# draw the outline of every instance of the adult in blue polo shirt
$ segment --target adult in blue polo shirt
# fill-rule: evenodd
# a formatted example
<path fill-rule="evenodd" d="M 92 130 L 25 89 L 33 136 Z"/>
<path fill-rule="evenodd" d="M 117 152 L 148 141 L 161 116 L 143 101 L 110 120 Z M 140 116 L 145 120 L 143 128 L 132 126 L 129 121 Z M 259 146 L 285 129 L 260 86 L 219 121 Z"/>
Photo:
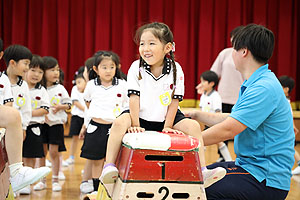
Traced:
<path fill-rule="evenodd" d="M 295 136 L 293 130 L 293 120 L 289 104 L 285 96 L 281 86 L 275 75 L 268 68 L 267 62 L 272 55 L 274 44 L 274 35 L 270 30 L 261 25 L 249 24 L 240 31 L 233 39 L 234 50 L 232 55 L 236 67 L 241 73 L 246 80 L 241 87 L 238 100 L 232 110 L 232 114 L 222 114 L 198 112 L 188 113 L 191 117 L 212 127 L 203 132 L 204 145 L 211 145 L 225 140 L 234 138 L 234 149 L 237 157 L 235 162 L 215 163 L 207 168 L 219 166 L 226 168 L 227 172 L 226 176 L 221 180 L 206 189 L 207 199 L 285 199 L 290 188 L 291 170 L 294 163 L 294 142 Z"/>

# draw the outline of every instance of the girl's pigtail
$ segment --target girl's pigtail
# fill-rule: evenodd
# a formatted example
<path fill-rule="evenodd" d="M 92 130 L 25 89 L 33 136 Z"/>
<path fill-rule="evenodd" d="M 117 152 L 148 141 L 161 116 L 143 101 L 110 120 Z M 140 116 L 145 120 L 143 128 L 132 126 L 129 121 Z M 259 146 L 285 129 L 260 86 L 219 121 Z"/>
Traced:
<path fill-rule="evenodd" d="M 175 58 L 173 57 L 175 57 L 173 51 L 170 51 L 170 57 L 172 62 L 173 70 L 173 89 L 174 87 L 172 94 L 172 99 L 173 97 L 175 92 L 176 86 L 177 74 L 177 70 L 175 62 Z"/>
<path fill-rule="evenodd" d="M 141 56 L 140 58 L 139 67 L 139 75 L 138 80 L 141 80 L 142 79 L 141 72 L 141 68 L 143 64 L 143 60 Z"/>

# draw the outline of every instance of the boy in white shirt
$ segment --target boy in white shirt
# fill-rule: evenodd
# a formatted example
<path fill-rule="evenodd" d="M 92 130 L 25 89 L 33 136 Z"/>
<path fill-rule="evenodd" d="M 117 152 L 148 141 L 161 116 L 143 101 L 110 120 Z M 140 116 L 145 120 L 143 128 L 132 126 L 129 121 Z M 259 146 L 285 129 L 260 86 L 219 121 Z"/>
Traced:
<path fill-rule="evenodd" d="M 30 167 L 24 167 L 22 161 L 22 128 L 21 117 L 18 111 L 12 107 L 0 105 L 0 127 L 6 128 L 6 147 L 8 158 L 10 174 L 10 180 L 12 187 L 13 191 L 16 192 L 25 187 L 37 181 L 45 176 L 50 173 L 50 168 L 44 167 L 33 169 Z M 24 65 L 24 61 L 29 64 L 32 56 L 31 52 L 25 47 L 18 45 L 14 45 L 6 49 L 4 53 L 5 62 L 8 68 L 13 67 L 17 68 L 21 65 Z M 2 56 L 3 45 L 1 38 L 0 41 L 0 60 Z M 0 97 L 5 100 L 5 97 Z M 7 104 L 7 101 L 2 103 Z"/>

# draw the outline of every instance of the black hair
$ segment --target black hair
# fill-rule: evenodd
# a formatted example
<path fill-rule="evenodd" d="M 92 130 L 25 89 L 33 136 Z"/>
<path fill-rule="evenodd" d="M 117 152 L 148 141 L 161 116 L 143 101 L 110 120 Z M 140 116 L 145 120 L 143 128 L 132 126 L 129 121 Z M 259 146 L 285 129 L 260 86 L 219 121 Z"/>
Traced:
<path fill-rule="evenodd" d="M 174 40 L 172 31 L 170 29 L 166 24 L 158 22 L 154 22 L 152 23 L 146 24 L 140 27 L 137 31 L 134 39 L 137 45 L 138 43 L 138 46 L 141 38 L 141 35 L 147 30 L 151 31 L 152 34 L 164 44 L 166 45 L 166 44 L 170 43 L 173 45 Z M 175 56 L 173 51 L 172 50 L 165 56 L 169 56 L 170 57 L 173 69 L 173 85 L 176 86 L 177 72 L 175 61 Z M 140 55 L 140 63 L 139 67 L 141 67 L 143 66 L 145 62 Z M 139 79 L 142 79 L 141 74 L 139 71 Z M 174 91 L 173 89 L 172 97 L 173 97 L 175 89 Z M 165 61 L 167 59 L 164 59 L 164 63 Z"/>
<path fill-rule="evenodd" d="M 209 70 L 207 71 L 206 71 L 201 74 L 201 78 L 205 79 L 203 80 L 210 82 L 208 83 L 213 82 L 214 82 L 213 90 L 214 89 L 215 89 L 218 84 L 219 80 L 218 75 L 213 71 Z"/>
<path fill-rule="evenodd" d="M 74 80 L 72 81 L 74 85 L 77 84 L 75 83 L 77 78 L 85 78 L 83 76 L 84 68 L 86 67 L 82 66 L 75 72 L 74 76 Z"/>
<path fill-rule="evenodd" d="M 238 32 L 244 28 L 244 26 L 237 26 L 239 27 L 235 27 L 230 33 L 230 38 L 235 37 L 233 36 L 237 35 Z"/>
<path fill-rule="evenodd" d="M 33 54 L 29 67 L 30 68 L 34 68 L 38 67 L 42 70 L 45 71 L 46 68 L 42 58 L 41 56 Z"/>
<path fill-rule="evenodd" d="M 63 85 L 64 85 L 64 72 L 60 67 L 59 69 L 59 83 Z"/>
<path fill-rule="evenodd" d="M 284 87 L 288 87 L 289 89 L 288 94 L 290 94 L 294 87 L 295 83 L 294 79 L 288 76 L 284 75 L 282 76 L 280 76 L 278 80 L 279 80 L 279 81 L 283 88 Z"/>
<path fill-rule="evenodd" d="M 111 58 L 111 60 L 115 63 L 116 67 L 115 77 L 119 79 L 123 79 L 120 74 L 120 70 L 119 67 L 120 61 L 119 56 L 115 53 L 111 51 L 100 51 L 102 52 L 97 52 L 94 62 L 94 65 L 92 66 L 98 67 L 102 60 L 106 58 Z M 91 70 L 89 74 L 89 78 L 93 79 L 98 77 L 97 73 L 93 70 Z"/>
<path fill-rule="evenodd" d="M 57 64 L 58 66 L 58 62 L 57 59 L 51 56 L 45 56 L 42 58 L 45 66 L 45 71 L 49 69 L 54 68 Z M 42 80 L 41 83 L 45 88 L 47 88 L 47 81 L 45 77 L 45 72 Z M 60 70 L 59 77 L 60 75 L 59 80 L 60 78 L 59 82 L 63 82 L 61 78 L 62 75 L 63 77 L 63 75 Z"/>
<path fill-rule="evenodd" d="M 3 58 L 7 66 L 8 67 L 10 60 L 14 60 L 16 62 L 23 59 L 27 59 L 31 60 L 32 58 L 32 54 L 30 50 L 26 47 L 21 45 L 11 45 L 5 49 Z"/>
<path fill-rule="evenodd" d="M 93 66 L 95 61 L 95 57 L 94 56 L 89 58 L 85 61 L 85 67 L 87 68 L 87 72 L 89 80 L 96 78 L 94 77 Z M 88 81 L 87 79 L 86 81 Z"/>
<path fill-rule="evenodd" d="M 236 33 L 238 34 L 233 37 L 233 45 L 234 49 L 238 51 L 239 50 L 243 48 L 247 48 L 251 53 L 256 61 L 260 63 L 266 64 L 271 57 L 273 52 L 274 46 L 274 35 L 272 31 L 261 25 L 253 24 L 249 24 L 243 28 L 239 31 Z"/>
<path fill-rule="evenodd" d="M 0 52 L 3 51 L 3 41 L 0 37 Z"/>

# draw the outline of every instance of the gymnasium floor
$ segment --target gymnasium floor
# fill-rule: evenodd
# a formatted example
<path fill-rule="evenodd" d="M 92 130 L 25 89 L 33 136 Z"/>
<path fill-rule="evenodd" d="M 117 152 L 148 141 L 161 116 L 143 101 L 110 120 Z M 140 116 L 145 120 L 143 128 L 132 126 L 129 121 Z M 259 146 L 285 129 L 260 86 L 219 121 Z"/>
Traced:
<path fill-rule="evenodd" d="M 22 200 L 82 200 L 84 196 L 80 194 L 79 186 L 81 182 L 81 171 L 84 165 L 84 160 L 79 157 L 80 149 L 82 142 L 80 142 L 78 147 L 78 151 L 75 160 L 75 164 L 64 168 L 64 173 L 66 177 L 66 180 L 61 182 L 63 188 L 61 192 L 52 192 L 51 187 L 51 173 L 47 178 L 47 183 L 48 187 L 47 190 L 41 191 L 33 191 L 31 195 L 22 195 L 15 199 Z M 287 200 L 300 200 L 300 175 L 292 177 L 291 189 L 287 198 Z M 206 147 L 206 154 L 207 164 L 213 163 L 218 158 L 216 145 Z M 229 149 L 233 158 L 235 158 L 233 151 L 233 142 L 229 142 Z M 70 147 L 70 143 L 71 139 L 69 138 L 65 138 L 65 143 L 66 141 L 67 148 Z M 300 152 L 300 144 L 296 145 L 296 149 Z M 63 155 L 65 159 L 69 156 L 66 152 Z"/>

